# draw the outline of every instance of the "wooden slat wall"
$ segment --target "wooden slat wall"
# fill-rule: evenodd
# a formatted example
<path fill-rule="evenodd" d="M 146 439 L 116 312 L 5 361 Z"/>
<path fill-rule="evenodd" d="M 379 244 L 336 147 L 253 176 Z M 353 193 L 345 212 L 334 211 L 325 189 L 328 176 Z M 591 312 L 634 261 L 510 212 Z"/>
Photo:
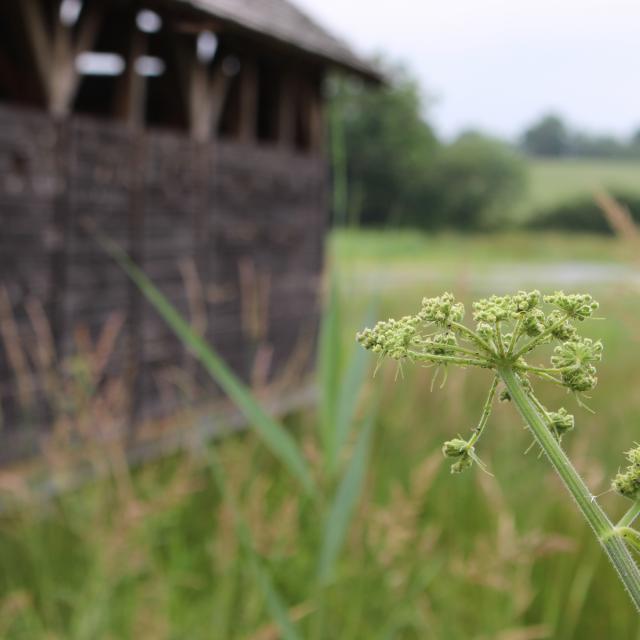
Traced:
<path fill-rule="evenodd" d="M 303 352 L 303 366 L 309 366 L 318 318 L 317 298 L 325 227 L 325 167 L 321 156 L 235 143 L 202 144 L 177 134 L 158 132 L 135 133 L 116 123 L 76 118 L 59 125 L 45 115 L 0 106 L 0 285 L 8 291 L 14 317 L 27 339 L 34 334 L 24 308 L 30 298 L 42 301 L 57 340 L 61 359 L 74 353 L 77 328 L 82 326 L 95 338 L 114 313 L 127 318 L 108 368 L 109 376 L 124 376 L 132 393 L 131 420 L 170 414 L 184 398 L 207 399 L 217 391 L 150 306 L 143 302 L 121 271 L 100 250 L 82 225 L 89 218 L 105 233 L 125 247 L 180 311 L 190 316 L 242 378 L 264 382 L 278 377 Z M 0 338 L 0 404 L 10 429 L 25 421 L 32 425 L 31 441 L 34 429 L 46 429 L 46 411 L 35 414 L 18 410 L 18 390 L 14 373 Z M 5 456 L 19 455 L 26 447 L 23 442 L 5 449 Z M 176 371 L 189 378 L 190 389 L 175 384 Z"/>

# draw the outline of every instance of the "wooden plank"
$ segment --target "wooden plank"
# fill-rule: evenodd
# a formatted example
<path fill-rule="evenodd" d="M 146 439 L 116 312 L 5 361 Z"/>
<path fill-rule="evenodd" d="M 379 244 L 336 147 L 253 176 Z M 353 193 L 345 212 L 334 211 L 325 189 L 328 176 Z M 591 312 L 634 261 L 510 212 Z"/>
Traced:
<path fill-rule="evenodd" d="M 115 113 L 117 118 L 123 121 L 132 129 L 140 128 L 145 124 L 146 108 L 146 78 L 135 71 L 135 61 L 147 52 L 147 36 L 136 29 L 131 29 L 125 71 L 119 79 L 115 102 Z"/>

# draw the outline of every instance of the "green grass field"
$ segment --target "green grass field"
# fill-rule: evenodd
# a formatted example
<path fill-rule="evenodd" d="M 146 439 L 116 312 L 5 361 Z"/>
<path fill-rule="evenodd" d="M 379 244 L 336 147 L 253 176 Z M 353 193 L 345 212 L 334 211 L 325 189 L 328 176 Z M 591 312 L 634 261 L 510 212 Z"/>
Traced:
<path fill-rule="evenodd" d="M 577 415 L 577 428 L 566 440 L 567 448 L 595 494 L 606 492 L 624 451 L 640 436 L 640 337 L 637 333 L 640 293 L 633 280 L 588 282 L 587 264 L 632 268 L 628 250 L 609 239 L 514 235 L 476 238 L 351 232 L 334 235 L 330 248 L 331 268 L 343 293 L 331 347 L 332 367 L 321 375 L 324 391 L 319 408 L 288 417 L 288 422 L 319 490 L 311 499 L 253 431 L 215 444 L 215 461 L 201 450 L 127 473 L 107 452 L 100 451 L 99 462 L 111 465 L 109 478 L 45 504 L 28 501 L 17 477 L 1 489 L 21 506 L 0 522 L 0 638 L 32 640 L 118 639 L 273 640 L 284 637 L 317 640 L 603 640 L 639 640 L 638 617 L 564 489 L 535 451 L 523 454 L 531 442 L 512 406 L 498 405 L 478 452 L 493 476 L 477 471 L 453 478 L 439 450 L 443 441 L 474 427 L 490 377 L 486 372 L 452 372 L 444 389 L 430 389 L 433 370 L 385 365 L 373 379 L 374 359 L 364 356 L 368 372 L 358 392 L 346 361 L 355 348 L 353 336 L 368 314 L 386 318 L 415 312 L 422 297 L 450 288 L 468 303 L 486 290 L 485 274 L 508 273 L 512 287 L 534 284 L 545 264 L 571 263 L 585 266 L 584 286 L 601 299 L 604 321 L 594 322 L 587 333 L 603 337 L 606 357 L 600 369 L 600 382 L 590 401 L 595 415 L 580 409 L 571 397 L 541 387 L 541 398 L 552 407 L 561 402 Z M 357 419 L 337 457 L 337 473 L 325 464 L 327 414 L 359 396 Z M 373 436 L 362 487 L 351 481 L 343 493 L 344 469 L 354 469 L 364 429 L 361 421 L 375 407 Z M 263 576 L 268 575 L 295 630 L 286 637 L 274 622 L 274 602 Z M 622 500 L 608 493 L 601 499 L 614 516 L 626 509 Z M 328 577 L 318 580 L 319 570 L 334 548 L 338 553 Z M 236 524 L 239 513 L 250 531 L 253 546 L 245 544 Z M 343 521 L 351 494 L 359 496 L 351 519 Z M 217 473 L 221 468 L 227 485 L 222 489 Z M 256 572 L 255 551 L 264 572 Z"/>
<path fill-rule="evenodd" d="M 545 209 L 581 196 L 589 196 L 601 189 L 631 194 L 640 193 L 640 162 L 619 160 L 550 160 L 534 159 L 529 161 L 527 193 L 517 214 L 523 218 L 530 216 L 533 212 Z"/>

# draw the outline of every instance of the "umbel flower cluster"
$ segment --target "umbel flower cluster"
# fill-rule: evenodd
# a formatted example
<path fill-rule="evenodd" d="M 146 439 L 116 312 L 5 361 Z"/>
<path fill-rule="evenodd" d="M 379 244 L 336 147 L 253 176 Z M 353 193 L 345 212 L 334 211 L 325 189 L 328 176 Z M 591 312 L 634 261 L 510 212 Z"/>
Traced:
<path fill-rule="evenodd" d="M 629 463 L 625 471 L 619 472 L 612 483 L 613 489 L 623 496 L 635 500 L 640 499 L 640 446 L 626 452 L 625 455 Z"/>
<path fill-rule="evenodd" d="M 380 322 L 358 334 L 357 339 L 362 346 L 384 358 L 446 368 L 452 365 L 467 367 L 473 366 L 494 370 L 495 374 L 480 421 L 468 439 L 460 437 L 446 442 L 443 447 L 444 455 L 453 460 L 452 473 L 464 471 L 479 461 L 475 452 L 475 446 L 488 420 L 499 382 L 501 368 L 511 369 L 557 440 L 574 428 L 574 417 L 563 408 L 553 411 L 548 410 L 534 395 L 531 380 L 537 378 L 564 387 L 578 396 L 593 389 L 597 385 L 596 364 L 602 359 L 602 343 L 579 336 L 578 325 L 593 316 L 599 305 L 589 294 L 566 294 L 560 291 L 543 297 L 538 290 L 529 292 L 520 291 L 514 295 L 494 296 L 473 302 L 473 328 L 464 325 L 465 308 L 449 292 L 437 297 L 424 299 L 417 314 Z M 556 344 L 547 365 L 530 362 L 536 348 L 548 343 Z M 500 401 L 511 400 L 506 389 L 499 394 Z"/>

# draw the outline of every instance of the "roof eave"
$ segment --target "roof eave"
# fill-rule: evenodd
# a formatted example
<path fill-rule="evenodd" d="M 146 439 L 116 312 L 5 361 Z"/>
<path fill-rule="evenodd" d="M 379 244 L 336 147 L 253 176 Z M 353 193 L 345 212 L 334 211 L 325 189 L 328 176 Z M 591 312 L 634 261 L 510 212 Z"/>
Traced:
<path fill-rule="evenodd" d="M 369 82 L 376 84 L 386 84 L 385 78 L 382 73 L 372 64 L 360 59 L 349 51 L 349 57 L 332 56 L 311 46 L 304 46 L 273 33 L 268 33 L 256 27 L 235 19 L 231 16 L 214 13 L 204 5 L 200 4 L 198 0 L 179 0 L 184 4 L 188 5 L 197 12 L 205 15 L 236 31 L 261 40 L 266 40 L 285 48 L 313 58 L 324 66 L 331 67 L 357 75 Z"/>

